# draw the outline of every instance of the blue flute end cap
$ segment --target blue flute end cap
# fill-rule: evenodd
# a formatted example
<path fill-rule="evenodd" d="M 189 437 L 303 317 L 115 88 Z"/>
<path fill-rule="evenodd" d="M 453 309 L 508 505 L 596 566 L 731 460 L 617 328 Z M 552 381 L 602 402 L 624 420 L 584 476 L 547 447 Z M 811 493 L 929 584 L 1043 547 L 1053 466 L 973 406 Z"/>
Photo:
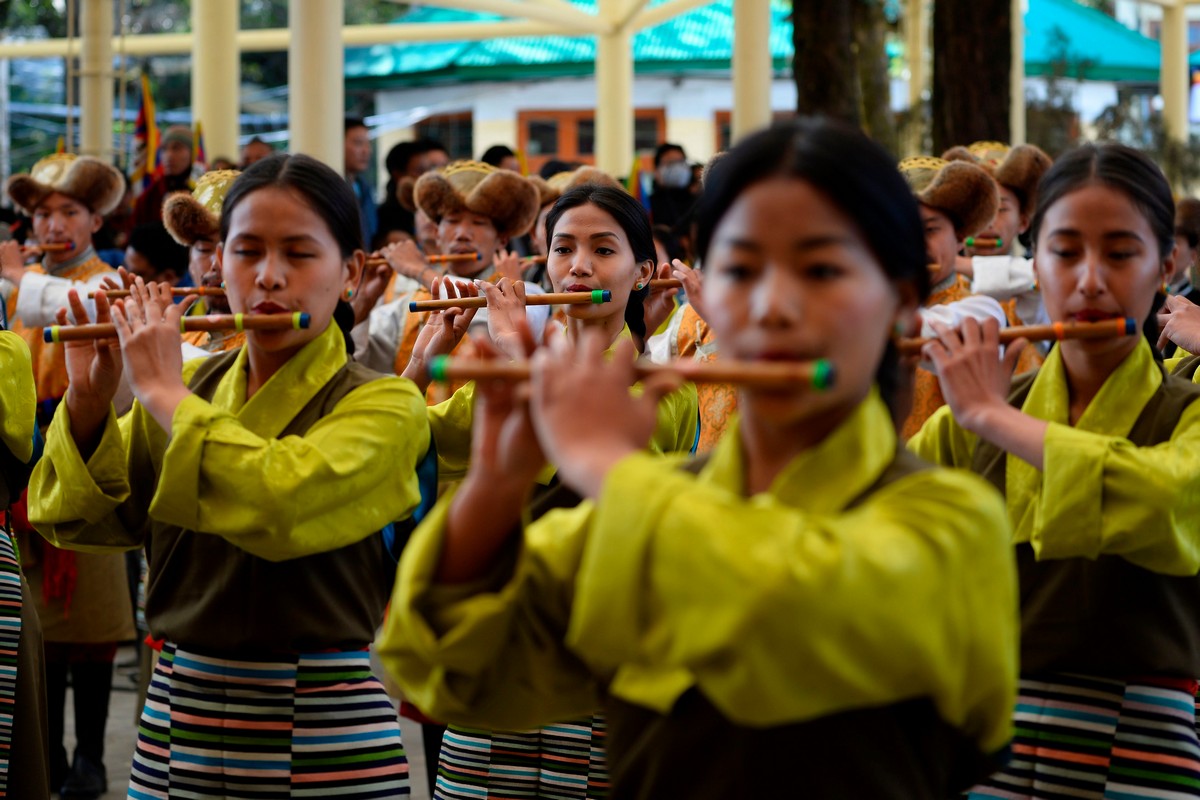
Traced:
<path fill-rule="evenodd" d="M 311 321 L 311 317 L 309 313 L 305 312 L 301 312 L 299 318 L 299 328 L 306 329 L 310 327 Z"/>

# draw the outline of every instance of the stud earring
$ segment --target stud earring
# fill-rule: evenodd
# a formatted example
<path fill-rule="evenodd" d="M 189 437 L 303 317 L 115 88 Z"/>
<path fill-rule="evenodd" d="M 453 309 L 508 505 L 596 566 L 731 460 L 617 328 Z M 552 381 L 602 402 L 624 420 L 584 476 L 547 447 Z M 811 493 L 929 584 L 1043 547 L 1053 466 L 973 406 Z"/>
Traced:
<path fill-rule="evenodd" d="M 346 288 L 344 293 L 344 297 L 346 301 L 350 301 L 354 294 L 354 290 L 351 288 Z"/>
<path fill-rule="evenodd" d="M 643 288 L 644 284 L 642 282 L 638 282 L 635 286 L 635 290 L 639 291 Z"/>

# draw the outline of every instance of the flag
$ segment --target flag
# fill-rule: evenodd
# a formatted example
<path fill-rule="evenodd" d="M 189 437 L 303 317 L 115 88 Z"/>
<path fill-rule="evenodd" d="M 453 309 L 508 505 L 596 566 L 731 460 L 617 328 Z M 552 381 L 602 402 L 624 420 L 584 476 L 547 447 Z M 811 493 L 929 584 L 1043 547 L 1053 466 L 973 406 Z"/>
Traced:
<path fill-rule="evenodd" d="M 65 143 L 64 137 L 60 136 L 57 140 L 55 154 L 62 154 L 66 152 Z"/>
<path fill-rule="evenodd" d="M 206 172 L 208 171 L 208 166 L 204 143 L 204 139 L 201 120 L 196 120 L 193 131 L 193 155 L 192 178 L 197 179 Z"/>
<path fill-rule="evenodd" d="M 519 166 L 519 171 L 522 176 L 529 176 L 529 171 L 528 164 L 524 151 L 519 149 L 515 151 Z"/>
<path fill-rule="evenodd" d="M 155 118 L 155 107 L 148 77 L 144 72 L 141 77 L 142 96 L 140 109 L 136 120 L 134 137 L 135 151 L 133 162 L 133 170 L 130 176 L 133 194 L 137 197 L 159 174 L 159 133 Z"/>
<path fill-rule="evenodd" d="M 626 182 L 626 190 L 649 212 L 650 208 L 649 193 L 647 185 L 647 175 L 643 173 L 640 157 L 636 155 Z"/>

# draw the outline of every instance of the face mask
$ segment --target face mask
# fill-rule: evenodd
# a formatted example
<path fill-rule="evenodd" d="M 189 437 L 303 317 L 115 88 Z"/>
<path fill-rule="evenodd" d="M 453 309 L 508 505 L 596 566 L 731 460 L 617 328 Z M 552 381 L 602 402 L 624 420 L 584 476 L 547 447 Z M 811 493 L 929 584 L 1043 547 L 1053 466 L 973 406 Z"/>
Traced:
<path fill-rule="evenodd" d="M 661 166 L 659 181 L 664 187 L 679 189 L 687 188 L 691 184 L 692 174 L 691 168 L 685 161 L 677 161 Z"/>

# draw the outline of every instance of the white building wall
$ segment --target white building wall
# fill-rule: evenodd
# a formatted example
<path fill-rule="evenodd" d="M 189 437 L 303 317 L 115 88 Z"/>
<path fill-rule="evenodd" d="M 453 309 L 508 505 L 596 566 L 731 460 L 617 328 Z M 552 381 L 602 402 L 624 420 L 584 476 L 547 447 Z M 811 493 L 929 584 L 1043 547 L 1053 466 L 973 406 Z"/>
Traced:
<path fill-rule="evenodd" d="M 409 125 L 426 116 L 467 111 L 472 112 L 474 145 L 478 155 L 491 144 L 517 145 L 517 113 L 522 110 L 593 110 L 598 102 L 594 77 L 556 79 L 533 82 L 494 82 L 380 91 L 376 96 L 376 107 L 380 115 L 392 114 L 407 117 L 420 113 Z M 692 160 L 705 161 L 714 154 L 716 142 L 715 116 L 718 111 L 730 111 L 733 105 L 732 86 L 728 78 L 682 78 L 666 76 L 640 76 L 634 80 L 633 101 L 637 108 L 661 108 L 665 110 L 667 140 L 682 144 Z M 789 78 L 773 81 L 771 99 L 773 109 L 782 112 L 793 111 L 796 106 L 796 87 Z M 393 144 L 403 138 L 388 139 Z"/>

